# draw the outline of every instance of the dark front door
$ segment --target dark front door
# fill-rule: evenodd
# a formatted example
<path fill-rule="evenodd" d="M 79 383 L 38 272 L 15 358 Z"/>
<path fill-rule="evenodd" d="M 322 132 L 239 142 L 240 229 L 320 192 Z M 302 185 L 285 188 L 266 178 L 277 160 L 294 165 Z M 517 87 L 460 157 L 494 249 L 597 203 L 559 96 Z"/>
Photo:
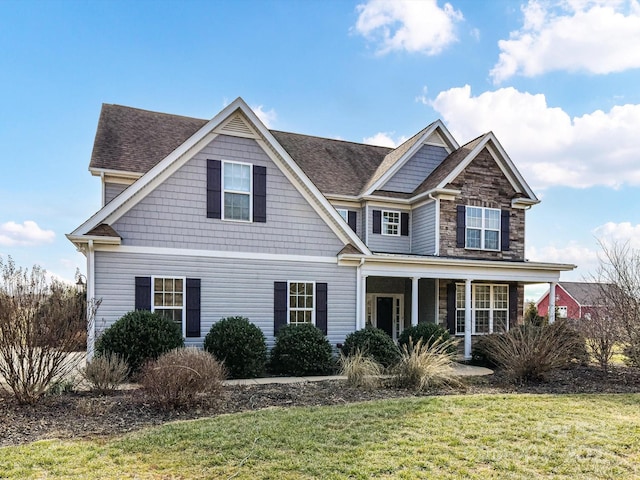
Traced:
<path fill-rule="evenodd" d="M 377 297 L 376 310 L 376 318 L 377 328 L 384 330 L 389 336 L 393 337 L 393 297 Z"/>

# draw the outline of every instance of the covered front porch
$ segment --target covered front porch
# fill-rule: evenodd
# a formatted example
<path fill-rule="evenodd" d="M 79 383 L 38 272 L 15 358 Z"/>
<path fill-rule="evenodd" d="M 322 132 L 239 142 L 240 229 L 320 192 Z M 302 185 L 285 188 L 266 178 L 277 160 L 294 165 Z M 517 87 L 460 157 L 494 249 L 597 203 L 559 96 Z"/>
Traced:
<path fill-rule="evenodd" d="M 368 255 L 343 255 L 340 260 L 344 264 L 354 259 L 344 257 L 358 257 L 357 290 L 357 329 L 370 325 L 381 328 L 396 340 L 405 328 L 423 322 L 437 323 L 447 329 L 451 334 L 464 338 L 464 358 L 471 359 L 472 336 L 506 331 L 512 326 L 521 323 L 524 309 L 524 285 L 536 283 L 548 283 L 552 289 L 559 278 L 560 272 L 573 269 L 574 265 L 531 262 L 517 262 L 383 254 Z"/>

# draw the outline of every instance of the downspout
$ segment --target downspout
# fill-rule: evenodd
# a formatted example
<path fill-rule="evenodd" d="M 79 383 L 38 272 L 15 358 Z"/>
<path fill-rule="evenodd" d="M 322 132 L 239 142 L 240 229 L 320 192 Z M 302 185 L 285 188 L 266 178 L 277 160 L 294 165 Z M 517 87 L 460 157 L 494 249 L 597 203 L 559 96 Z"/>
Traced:
<path fill-rule="evenodd" d="M 439 256 L 439 240 L 440 234 L 439 236 L 440 230 L 440 206 L 439 199 L 437 199 L 430 193 L 427 197 L 435 202 L 435 223 L 434 234 L 435 238 L 434 251 L 434 256 Z"/>
<path fill-rule="evenodd" d="M 364 305 L 362 280 L 361 269 L 365 261 L 362 257 L 356 271 L 357 278 L 356 276 L 356 320 L 355 324 L 356 330 L 363 328 L 366 323 L 363 320 L 365 316 L 365 312 L 363 312 Z M 366 299 L 366 292 L 364 296 Z"/>
<path fill-rule="evenodd" d="M 94 354 L 95 346 L 96 324 L 95 313 L 93 304 L 95 299 L 95 264 L 94 245 L 93 240 L 89 240 L 87 246 L 87 288 L 86 295 L 87 317 L 88 322 L 87 327 L 88 332 L 87 339 L 87 353 L 86 357 L 87 361 L 91 360 Z"/>

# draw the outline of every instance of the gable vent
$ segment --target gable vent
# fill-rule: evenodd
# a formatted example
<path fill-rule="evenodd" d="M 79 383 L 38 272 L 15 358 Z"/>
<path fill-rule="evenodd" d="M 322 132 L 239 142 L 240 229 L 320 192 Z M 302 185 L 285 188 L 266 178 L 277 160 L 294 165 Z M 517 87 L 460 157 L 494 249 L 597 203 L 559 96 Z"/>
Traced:
<path fill-rule="evenodd" d="M 235 114 L 225 123 L 218 129 L 219 133 L 222 133 L 237 136 L 253 138 L 256 138 L 256 133 L 243 116 L 239 114 Z"/>

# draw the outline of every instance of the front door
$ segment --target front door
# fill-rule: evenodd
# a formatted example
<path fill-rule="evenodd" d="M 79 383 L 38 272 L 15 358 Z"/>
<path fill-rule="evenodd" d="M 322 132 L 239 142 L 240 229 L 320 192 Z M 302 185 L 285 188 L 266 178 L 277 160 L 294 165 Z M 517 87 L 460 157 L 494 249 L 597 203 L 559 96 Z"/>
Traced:
<path fill-rule="evenodd" d="M 386 332 L 389 336 L 393 338 L 393 319 L 394 301 L 393 297 L 386 297 L 376 296 L 376 322 L 377 328 L 381 329 Z"/>

